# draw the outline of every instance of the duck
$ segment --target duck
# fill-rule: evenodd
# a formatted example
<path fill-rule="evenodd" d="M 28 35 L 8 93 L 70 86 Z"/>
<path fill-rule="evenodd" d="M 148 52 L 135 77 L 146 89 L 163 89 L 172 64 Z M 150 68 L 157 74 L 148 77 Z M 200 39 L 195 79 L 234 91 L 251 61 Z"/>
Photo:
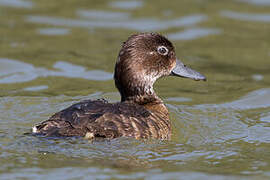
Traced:
<path fill-rule="evenodd" d="M 169 112 L 162 99 L 158 97 L 154 90 L 153 86 L 157 79 L 168 76 L 172 76 L 206 81 L 206 77 L 200 73 L 188 67 L 180 60 L 176 56 L 175 49 L 172 43 L 165 37 L 158 33 L 149 32 L 145 33 L 132 34 L 122 45 L 114 69 L 114 77 L 115 85 L 121 96 L 121 102 L 111 103 L 103 99 L 91 100 L 85 100 L 77 103 L 53 115 L 47 120 L 37 124 L 32 127 L 32 133 L 36 135 L 40 135 L 48 137 L 84 137 L 88 139 L 111 139 L 121 137 L 129 137 L 137 139 L 149 139 L 170 140 L 172 135 L 172 126 L 169 116 Z"/>

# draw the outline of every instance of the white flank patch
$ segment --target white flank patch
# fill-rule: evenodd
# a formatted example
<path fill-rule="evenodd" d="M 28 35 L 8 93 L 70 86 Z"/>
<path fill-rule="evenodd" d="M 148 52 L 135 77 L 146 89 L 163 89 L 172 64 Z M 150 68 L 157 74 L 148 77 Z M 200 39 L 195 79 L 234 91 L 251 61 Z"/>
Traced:
<path fill-rule="evenodd" d="M 33 126 L 32 128 L 32 132 L 35 133 L 37 133 L 37 129 L 36 126 Z"/>
<path fill-rule="evenodd" d="M 85 135 L 85 137 L 86 139 L 90 139 L 94 138 L 94 134 L 91 132 L 87 132 Z"/>

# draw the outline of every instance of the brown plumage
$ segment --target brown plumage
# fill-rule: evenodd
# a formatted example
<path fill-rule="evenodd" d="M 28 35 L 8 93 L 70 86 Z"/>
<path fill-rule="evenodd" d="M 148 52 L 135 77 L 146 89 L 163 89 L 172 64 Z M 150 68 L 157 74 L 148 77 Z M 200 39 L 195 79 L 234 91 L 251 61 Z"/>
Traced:
<path fill-rule="evenodd" d="M 144 138 L 167 139 L 171 139 L 171 123 L 169 119 L 168 111 L 162 100 L 157 96 L 153 89 L 154 82 L 159 78 L 165 76 L 172 75 L 191 78 L 197 80 L 205 80 L 205 77 L 199 73 L 187 67 L 180 61 L 176 59 L 174 48 L 171 42 L 161 35 L 156 33 L 140 33 L 142 34 L 132 35 L 122 46 L 115 67 L 115 75 L 114 73 L 115 84 L 121 95 L 121 102 L 112 104 L 104 100 L 86 100 L 73 105 L 53 115 L 50 119 L 39 124 L 33 127 L 33 133 L 48 136 L 83 136 L 89 138 L 107 138 L 109 139 L 123 136 L 132 137 L 137 139 Z"/>

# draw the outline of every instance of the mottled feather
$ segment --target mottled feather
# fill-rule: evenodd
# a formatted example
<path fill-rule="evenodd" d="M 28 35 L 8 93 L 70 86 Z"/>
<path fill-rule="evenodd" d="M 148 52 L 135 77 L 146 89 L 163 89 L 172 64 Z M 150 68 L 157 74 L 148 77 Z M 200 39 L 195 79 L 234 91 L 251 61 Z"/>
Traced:
<path fill-rule="evenodd" d="M 128 102 L 117 103 L 113 104 L 107 102 L 103 100 L 87 100 L 73 105 L 55 114 L 48 120 L 36 125 L 36 133 L 47 136 L 85 136 L 90 133 L 93 135 L 93 138 L 98 137 L 109 138 L 109 139 L 123 136 L 139 138 L 155 138 L 168 139 L 170 135 L 168 131 L 170 124 L 162 125 L 158 122 L 154 121 L 157 115 L 146 109 L 143 106 Z M 165 136 L 162 134 L 165 130 L 167 132 Z M 164 129 L 164 131 L 160 130 Z"/>

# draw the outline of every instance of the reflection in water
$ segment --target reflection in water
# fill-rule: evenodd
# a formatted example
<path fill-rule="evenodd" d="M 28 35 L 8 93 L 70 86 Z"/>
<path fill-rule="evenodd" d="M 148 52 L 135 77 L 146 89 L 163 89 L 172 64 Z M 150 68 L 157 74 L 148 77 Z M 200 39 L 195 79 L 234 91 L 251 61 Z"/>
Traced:
<path fill-rule="evenodd" d="M 0 0 L 1 57 L 6 57 L 11 59 L 0 58 L 0 82 L 13 84 L 0 84 L 0 179 L 53 179 L 57 178 L 84 179 L 200 179 L 269 179 L 270 175 L 270 98 L 269 85 L 270 78 L 268 70 L 270 53 L 269 48 L 269 0 L 236 0 L 226 1 L 192 0 L 150 1 L 132 0 L 88 1 Z M 79 90 L 69 96 L 57 95 L 69 91 L 69 81 L 58 76 L 77 77 L 77 81 L 88 76 L 89 69 L 76 65 L 76 60 L 55 63 L 52 67 L 44 67 L 40 57 L 48 57 L 47 50 L 57 49 L 64 52 L 75 47 L 83 52 L 89 52 L 89 42 L 98 46 L 92 46 L 93 52 L 99 52 L 113 39 L 120 40 L 133 31 L 161 31 L 165 34 L 191 31 L 198 28 L 218 28 L 213 30 L 226 30 L 226 36 L 209 36 L 193 41 L 179 41 L 176 45 L 178 50 L 185 56 L 193 56 L 205 60 L 206 64 L 198 64 L 209 75 L 209 85 L 201 86 L 189 81 L 182 81 L 178 84 L 173 80 L 160 82 L 163 97 L 169 97 L 166 102 L 169 109 L 174 130 L 173 140 L 168 142 L 149 142 L 124 139 L 102 142 L 89 142 L 83 139 L 70 138 L 64 139 L 42 138 L 22 135 L 30 130 L 32 125 L 47 119 L 51 115 L 81 100 L 103 98 L 113 101 L 119 101 L 119 94 L 110 81 L 99 83 L 95 86 L 95 82 L 89 81 L 90 90 L 83 90 L 84 84 L 79 84 L 74 88 Z M 42 36 L 36 33 L 55 34 L 66 33 L 49 30 L 52 29 L 69 29 L 68 35 L 64 37 Z M 104 29 L 91 32 L 91 42 L 84 36 L 90 26 Z M 53 77 L 59 80 L 59 85 L 46 83 L 46 78 L 37 77 Z M 96 53 L 99 59 L 110 59 L 112 54 Z M 119 48 L 116 42 L 108 51 L 112 52 Z M 87 96 L 75 96 L 73 95 L 83 93 L 97 92 Z M 111 74 L 102 71 L 102 79 L 108 75 L 108 79 L 112 78 Z M 258 89 L 244 97 L 243 93 L 251 89 Z M 11 58 L 23 59 L 29 58 L 28 64 Z M 101 69 L 106 66 L 106 61 L 98 63 Z M 56 59 L 62 60 L 63 55 L 55 53 Z M 177 88 L 166 91 L 170 84 Z M 177 98 L 180 88 L 184 95 Z M 199 38 L 202 32 L 195 32 L 195 36 Z M 130 9 L 121 9 L 129 3 Z M 197 104 L 208 101 L 214 104 Z M 78 56 L 82 63 L 84 57 Z M 98 77 L 95 73 L 90 79 Z M 110 93 L 101 93 L 99 89 Z M 256 23 L 245 23 L 252 20 Z M 14 83 L 26 81 L 30 83 Z M 34 8 L 29 10 L 20 8 Z M 35 22 L 30 24 L 24 21 Z M 44 93 L 38 92 L 45 89 Z"/>
<path fill-rule="evenodd" d="M 204 104 L 191 106 L 181 105 L 177 105 L 176 108 L 170 108 L 170 110 L 175 111 L 178 121 L 176 124 L 176 128 L 185 126 L 185 129 L 181 129 L 182 137 L 188 137 L 187 142 L 195 146 L 199 146 L 205 143 L 223 143 L 227 141 L 240 140 L 240 139 L 249 143 L 270 143 L 270 129 L 269 124 L 265 124 L 265 122 L 259 123 L 260 117 L 257 112 L 261 109 L 270 109 L 270 89 L 261 89 L 252 92 L 237 100 L 231 102 L 220 104 Z M 270 115 L 266 114 L 264 120 Z"/>
<path fill-rule="evenodd" d="M 270 89 L 266 88 L 267 89 L 262 89 L 255 91 L 252 92 L 243 97 L 238 100 L 234 101 L 230 103 L 226 103 L 219 105 L 219 107 L 226 108 L 231 108 L 245 110 L 261 108 L 266 108 L 270 107 Z"/>
<path fill-rule="evenodd" d="M 196 15 L 192 15 L 179 18 L 172 20 L 168 20 L 146 19 L 148 18 L 141 19 L 137 19 L 121 20 L 117 21 L 99 20 L 78 20 L 74 19 L 60 18 L 44 16 L 27 16 L 25 21 L 42 24 L 47 24 L 57 26 L 77 27 L 92 28 L 123 28 L 136 30 L 141 31 L 156 31 L 168 29 L 174 27 L 182 27 L 194 25 L 201 22 L 206 20 L 208 16 L 198 14 Z"/>
<path fill-rule="evenodd" d="M 270 112 L 268 113 L 264 116 L 263 115 L 260 119 L 260 121 L 268 123 L 270 123 Z"/>
<path fill-rule="evenodd" d="M 47 117 L 51 114 L 77 101 L 90 98 L 96 98 L 100 96 L 96 94 L 88 97 L 69 97 L 65 96 L 43 97 L 2 97 L 0 100 L 0 112 L 2 119 L 0 129 L 0 136 L 2 131 L 7 134 L 0 143 L 0 148 L 5 152 L 5 156 L 1 156 L 0 163 L 4 161 L 6 165 L 11 165 L 15 162 L 13 160 L 7 161 L 13 155 L 15 151 L 19 158 L 14 157 L 17 165 L 21 166 L 18 169 L 7 171 L 8 166 L 0 166 L 0 170 L 6 171 L 0 174 L 0 179 L 21 177 L 30 178 L 36 175 L 46 178 L 67 175 L 71 177 L 77 178 L 89 176 L 105 179 L 104 176 L 127 179 L 134 179 L 147 177 L 149 179 L 156 179 L 161 177 L 165 179 L 173 179 L 178 176 L 185 177 L 189 179 L 227 179 L 229 175 L 233 179 L 237 179 L 233 174 L 251 173 L 257 173 L 257 169 L 264 168 L 269 165 L 264 161 L 270 160 L 268 159 L 266 146 L 259 143 L 269 143 L 270 133 L 269 127 L 264 127 L 260 122 L 253 126 L 247 125 L 241 118 L 247 119 L 245 109 L 239 111 L 236 109 L 223 107 L 219 108 L 219 105 L 211 105 L 179 106 L 179 111 L 177 112 L 176 127 L 175 131 L 181 131 L 183 139 L 187 139 L 185 144 L 177 142 L 143 141 L 138 141 L 134 139 L 124 138 L 120 138 L 109 141 L 101 142 L 88 142 L 87 140 L 74 138 L 67 138 L 63 139 L 59 138 L 40 138 L 22 135 L 31 125 Z M 261 96 L 266 92 L 270 97 L 270 89 L 262 89 L 249 94 L 255 96 L 254 99 Z M 215 175 L 217 172 L 224 173 L 224 167 L 228 167 L 226 178 L 222 175 Z M 164 172 L 164 164 L 172 170 Z M 199 170 L 202 172 L 206 171 L 213 174 L 195 173 Z M 47 167 L 51 168 L 49 172 L 43 170 Z M 234 173 L 230 174 L 231 168 L 235 168 Z M 250 99 L 246 96 L 239 99 Z M 243 161 L 245 161 L 245 167 L 243 167 Z M 121 170 L 128 173 L 120 173 Z M 256 168 L 256 169 L 248 169 L 249 167 Z M 256 159 L 249 158 L 256 156 Z"/>
<path fill-rule="evenodd" d="M 41 28 L 43 29 L 38 29 L 38 33 L 44 35 L 66 35 L 70 33 L 70 30 L 69 29 L 61 28 Z"/>
<path fill-rule="evenodd" d="M 16 7 L 17 8 L 31 8 L 33 7 L 33 3 L 29 0 L 0 0 L 0 6 Z"/>
<path fill-rule="evenodd" d="M 221 32 L 221 31 L 217 29 L 201 28 L 191 28 L 193 29 L 188 29 L 182 32 L 168 34 L 168 38 L 174 40 L 191 40 L 206 36 L 216 34 L 220 34 Z"/>
<path fill-rule="evenodd" d="M 236 1 L 250 3 L 251 4 L 265 6 L 269 6 L 270 4 L 270 0 L 238 0 Z"/>
<path fill-rule="evenodd" d="M 34 86 L 25 88 L 22 90 L 29 91 L 38 91 L 46 89 L 48 89 L 48 86 L 46 85 L 43 85 L 39 86 Z"/>
<path fill-rule="evenodd" d="M 193 100 L 191 98 L 181 97 L 169 97 L 171 98 L 167 98 L 166 101 L 175 102 L 189 102 Z"/>
<path fill-rule="evenodd" d="M 30 64 L 24 63 L 19 61 L 3 58 L 1 58 L 0 61 L 0 83 L 9 83 L 24 82 L 33 80 L 37 78 L 39 76 L 33 72 L 39 71 L 44 69 L 37 68 L 34 68 L 34 66 Z"/>
<path fill-rule="evenodd" d="M 225 108 L 237 110 L 248 110 L 260 108 L 269 108 L 270 106 L 270 88 L 264 88 L 266 89 L 262 89 L 254 91 L 249 93 L 243 97 L 239 99 L 232 102 L 225 103 L 221 104 L 209 104 L 197 105 L 196 107 L 204 109 L 205 108 Z"/>
<path fill-rule="evenodd" d="M 59 61 L 54 64 L 54 68 L 59 69 L 59 71 L 54 71 L 43 68 L 34 67 L 33 65 L 18 61 L 5 58 L 0 58 L 0 83 L 12 83 L 25 82 L 33 80 L 39 77 L 58 76 L 60 76 L 72 78 L 81 78 L 91 80 L 103 81 L 112 79 L 112 74 L 99 70 L 95 70 L 87 71 L 84 67 L 76 65 L 61 61 Z"/>
<path fill-rule="evenodd" d="M 125 20 L 130 18 L 130 13 L 118 12 L 105 11 L 89 10 L 78 10 L 77 12 L 78 16 L 82 17 L 83 18 L 98 19 L 103 20 L 101 19 L 108 20 Z"/>
<path fill-rule="evenodd" d="M 255 81 L 260 81 L 264 79 L 264 76 L 260 74 L 254 74 L 253 76 L 252 74 L 252 79 L 257 80 Z"/>
<path fill-rule="evenodd" d="M 266 22 L 270 22 L 270 14 L 255 14 L 245 13 L 241 13 L 230 11 L 221 11 L 220 13 L 222 16 L 234 19 L 240 20 L 253 21 Z"/>
<path fill-rule="evenodd" d="M 81 168 L 75 167 L 69 168 L 71 167 L 66 167 L 59 169 L 52 169 L 51 171 L 44 173 L 41 168 L 23 168 L 19 170 L 11 170 L 11 172 L 2 174 L 0 176 L 1 179 L 20 179 L 24 173 L 24 179 L 35 179 L 32 174 L 39 174 L 39 179 L 55 179 L 55 177 L 64 176 L 70 179 L 87 179 L 84 177 L 91 177 L 91 179 L 125 179 L 134 180 L 138 179 L 157 180 L 167 179 L 200 180 L 230 180 L 228 179 L 235 180 L 249 180 L 253 178 L 247 177 L 244 178 L 240 176 L 230 176 L 226 175 L 225 177 L 222 175 L 207 174 L 199 172 L 163 172 L 157 169 L 151 170 L 145 170 L 145 173 L 139 172 L 135 172 L 128 174 L 121 174 L 121 170 L 105 168 L 105 169 L 101 168 L 85 167 Z M 182 178 L 175 178 L 180 177 Z"/>
<path fill-rule="evenodd" d="M 129 0 L 131 1 L 115 1 L 110 3 L 110 6 L 113 7 L 123 9 L 135 9 L 143 6 L 143 2 L 141 1 Z"/>
<path fill-rule="evenodd" d="M 23 47 L 26 45 L 24 43 L 20 42 L 11 42 L 10 45 L 10 47 L 16 48 L 17 47 Z"/>

